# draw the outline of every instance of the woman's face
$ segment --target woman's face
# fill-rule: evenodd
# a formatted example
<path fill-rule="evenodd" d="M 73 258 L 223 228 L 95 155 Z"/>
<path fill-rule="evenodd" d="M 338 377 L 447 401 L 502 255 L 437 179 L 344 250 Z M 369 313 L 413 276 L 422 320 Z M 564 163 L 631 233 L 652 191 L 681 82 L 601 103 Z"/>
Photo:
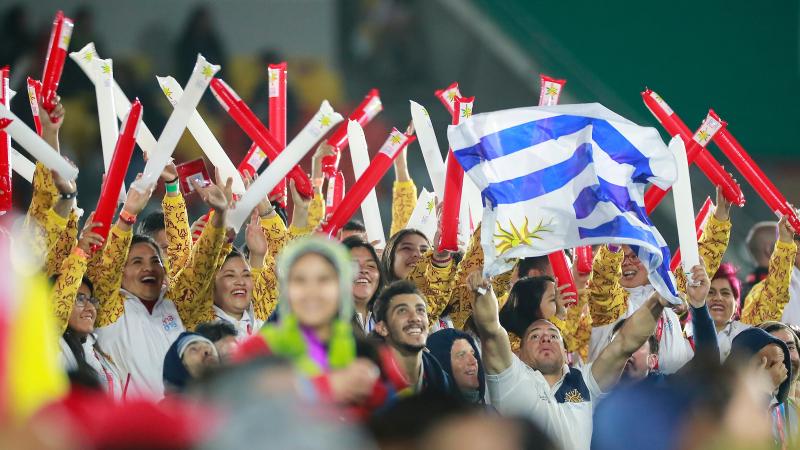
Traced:
<path fill-rule="evenodd" d="M 394 250 L 394 263 L 392 269 L 395 276 L 399 279 L 405 279 L 424 253 L 428 250 L 429 246 L 427 239 L 415 233 L 408 233 L 400 241 L 396 243 Z"/>
<path fill-rule="evenodd" d="M 155 249 L 151 244 L 144 242 L 140 242 L 131 246 L 126 263 L 123 270 L 123 275 L 122 288 L 126 290 L 142 300 L 154 301 L 159 298 L 165 276 L 165 270 L 161 260 Z"/>
<path fill-rule="evenodd" d="M 252 296 L 253 284 L 250 268 L 246 261 L 241 257 L 230 257 L 215 275 L 214 303 L 227 313 L 237 318 L 241 318 L 242 314 L 246 311 L 250 304 Z"/>
<path fill-rule="evenodd" d="M 291 267 L 289 273 L 287 291 L 290 308 L 302 326 L 314 329 L 318 329 L 329 325 L 338 314 L 339 302 L 339 282 L 338 275 L 333 265 L 324 257 L 315 253 L 308 253 L 297 259 Z"/>
<path fill-rule="evenodd" d="M 552 317 L 556 315 L 557 309 L 557 298 L 556 294 L 555 285 L 553 282 L 548 282 L 540 304 L 540 311 L 543 319 L 548 320 Z"/>
<path fill-rule="evenodd" d="M 97 300 L 92 297 L 92 293 L 89 287 L 85 284 L 81 284 L 79 288 L 75 303 L 68 321 L 68 325 L 77 335 L 84 336 L 94 332 L 94 324 L 97 314 Z"/>
<path fill-rule="evenodd" d="M 730 283 L 726 278 L 712 279 L 707 301 L 709 312 L 716 325 L 721 326 L 725 325 L 732 319 L 735 309 L 735 304 L 736 300 L 733 293 Z"/>
<path fill-rule="evenodd" d="M 370 300 L 378 288 L 380 279 L 379 264 L 373 257 L 370 251 L 363 247 L 356 247 L 350 250 L 351 258 L 358 266 L 358 271 L 352 288 L 353 295 L 357 302 L 365 303 Z"/>

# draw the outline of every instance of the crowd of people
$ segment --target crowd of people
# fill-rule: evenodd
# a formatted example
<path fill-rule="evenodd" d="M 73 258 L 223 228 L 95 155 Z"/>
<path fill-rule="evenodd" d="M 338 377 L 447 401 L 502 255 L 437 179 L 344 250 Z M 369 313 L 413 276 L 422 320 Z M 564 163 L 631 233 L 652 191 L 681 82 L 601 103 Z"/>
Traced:
<path fill-rule="evenodd" d="M 38 439 L 35 448 L 329 448 L 444 449 L 793 448 L 800 443 L 800 256 L 797 235 L 786 219 L 756 224 L 746 241 L 758 269 L 742 283 L 734 265 L 723 262 L 731 234 L 731 206 L 718 188 L 715 207 L 698 242 L 702 264 L 674 273 L 684 302 L 676 306 L 660 296 L 650 283 L 647 269 L 628 245 L 597 245 L 590 274 L 572 269 L 577 295 L 555 277 L 547 256 L 520 258 L 512 270 L 490 279 L 484 278 L 480 223 L 459 252 L 443 251 L 421 231 L 406 227 L 419 197 L 402 152 L 395 162 L 390 237 L 382 249 L 368 239 L 364 225 L 353 219 L 333 238 L 319 233 L 326 216 L 322 159 L 334 152 L 324 141 L 313 154 L 310 176 L 314 189 L 313 198 L 303 198 L 289 181 L 292 212 L 283 211 L 277 198 L 262 198 L 239 237 L 226 226 L 226 216 L 235 203 L 231 178 L 191 184 L 210 214 L 190 219 L 175 163 L 166 166 L 157 185 L 129 190 L 113 224 L 100 224 L 78 207 L 76 183 L 37 162 L 23 236 L 13 236 L 42 257 L 40 270 L 50 278 L 52 311 L 59 327 L 60 366 L 70 379 L 69 394 L 38 411 L 31 423 L 60 425 L 48 430 L 64 439 Z M 43 140 L 58 151 L 60 129 L 70 117 L 60 103 L 51 113 L 40 107 Z M 161 210 L 143 213 L 162 191 Z M 107 238 L 94 230 L 111 225 Z"/>

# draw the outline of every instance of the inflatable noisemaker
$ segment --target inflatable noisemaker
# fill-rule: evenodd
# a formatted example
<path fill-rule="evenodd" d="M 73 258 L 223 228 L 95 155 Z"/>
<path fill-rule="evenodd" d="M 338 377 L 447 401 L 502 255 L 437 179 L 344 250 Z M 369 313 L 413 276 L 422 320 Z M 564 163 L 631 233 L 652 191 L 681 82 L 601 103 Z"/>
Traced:
<path fill-rule="evenodd" d="M 326 220 L 329 219 L 340 205 L 345 195 L 345 182 L 343 173 L 341 171 L 337 171 L 334 177 L 331 177 L 328 182 L 326 198 Z"/>
<path fill-rule="evenodd" d="M 683 140 L 680 136 L 674 136 L 670 142 L 669 147 L 675 157 L 677 168 L 677 178 L 672 187 L 674 206 L 680 249 L 683 261 L 683 271 L 688 280 L 691 276 L 691 268 L 700 263 L 691 186 L 689 175 L 689 165 Z"/>
<path fill-rule="evenodd" d="M 574 298 L 566 306 L 571 306 L 577 303 L 578 295 L 571 269 L 566 254 L 564 250 L 560 250 L 549 254 L 548 259 L 552 269 L 554 277 L 557 279 L 557 284 L 560 285 L 568 284 L 570 286 L 563 292 L 571 292 L 575 294 Z"/>
<path fill-rule="evenodd" d="M 34 158 L 49 169 L 57 171 L 61 176 L 68 180 L 74 180 L 78 174 L 78 169 L 70 163 L 46 142 L 33 130 L 26 126 L 23 121 L 10 111 L 11 110 L 0 102 L 0 128 L 12 138 Z"/>
<path fill-rule="evenodd" d="M 413 101 L 410 101 L 410 110 L 415 131 L 428 173 L 435 193 L 438 198 L 443 198 L 444 192 L 444 184 L 446 176 L 446 167 L 442 159 L 438 143 L 428 111 L 421 105 Z"/>
<path fill-rule="evenodd" d="M 383 108 L 378 89 L 372 88 L 354 111 L 348 116 L 348 120 L 341 124 L 327 140 L 327 143 L 333 147 L 335 154 L 324 157 L 322 161 L 322 166 L 323 174 L 328 178 L 334 175 L 338 168 L 340 157 L 340 153 L 348 144 L 348 136 L 347 131 L 349 121 L 356 121 L 363 127 L 367 125 Z"/>
<path fill-rule="evenodd" d="M 94 44 L 91 42 L 78 51 L 70 53 L 70 57 L 81 69 L 93 84 L 97 84 L 93 62 L 95 58 L 101 59 L 95 49 Z M 112 79 L 113 95 L 115 110 L 118 119 L 123 122 L 127 116 L 131 107 L 131 103 L 116 81 Z M 144 122 L 140 122 L 136 139 L 143 152 L 150 154 L 155 150 L 157 141 Z"/>
<path fill-rule="evenodd" d="M 442 229 L 438 248 L 438 252 L 449 251 L 453 252 L 458 251 L 458 235 L 462 188 L 464 181 L 464 168 L 458 163 L 450 148 L 448 157 L 442 209 Z M 452 125 L 458 125 L 461 119 L 469 118 L 472 114 L 474 97 L 465 98 L 456 97 L 454 101 L 454 111 L 452 117 Z"/>
<path fill-rule="evenodd" d="M 541 84 L 540 93 L 539 106 L 546 106 L 557 105 L 558 103 L 561 91 L 566 81 L 565 79 L 556 79 L 542 74 L 540 77 Z"/>
<path fill-rule="evenodd" d="M 175 106 L 153 150 L 148 153 L 148 160 L 142 173 L 142 177 L 132 183 L 132 186 L 141 192 L 157 183 L 163 170 L 172 160 L 172 155 L 192 116 L 203 94 L 206 90 L 215 73 L 220 70 L 220 66 L 209 63 L 202 55 L 198 54 L 196 62 L 185 88 L 182 96 Z"/>
<path fill-rule="evenodd" d="M 244 184 L 239 172 L 223 149 L 210 129 L 198 112 L 195 110 L 192 114 L 186 126 L 212 165 L 219 171 L 222 180 L 226 180 L 229 178 L 233 179 L 232 190 L 234 194 L 241 195 L 245 192 Z M 170 76 L 165 77 L 156 77 L 163 92 L 173 107 L 177 106 L 180 99 L 183 95 L 183 90 L 176 80 Z"/>
<path fill-rule="evenodd" d="M 287 77 L 287 65 L 285 61 L 278 64 L 270 64 L 268 68 L 269 120 L 269 130 L 282 149 L 286 147 L 286 127 Z M 270 195 L 278 193 L 280 199 L 279 203 L 282 208 L 286 208 L 287 187 L 285 178 L 279 182 Z"/>
<path fill-rule="evenodd" d="M 257 174 L 260 168 L 267 159 L 267 154 L 254 143 L 252 143 L 247 153 L 241 162 L 237 167 L 237 169 L 242 176 L 249 175 L 252 179 Z"/>
<path fill-rule="evenodd" d="M 38 100 L 41 96 L 41 82 L 40 82 L 29 77 L 27 79 L 27 92 L 30 106 L 37 134 L 40 136 L 42 135 L 42 127 L 41 120 L 39 116 L 39 107 Z"/>
<path fill-rule="evenodd" d="M 44 108 L 50 114 L 56 106 L 56 94 L 62 73 L 66 57 L 67 50 L 74 26 L 72 19 L 65 17 L 62 11 L 58 11 L 54 20 L 44 67 L 42 79 L 42 90 L 41 94 Z"/>
<path fill-rule="evenodd" d="M 450 114 L 453 115 L 455 108 L 455 99 L 462 96 L 461 95 L 459 88 L 458 82 L 455 82 L 450 85 L 444 89 L 436 90 L 434 94 L 442 103 Z"/>
<path fill-rule="evenodd" d="M 369 242 L 377 241 L 376 248 L 384 248 L 386 241 L 378 203 L 374 188 L 372 188 L 360 205 L 363 220 L 367 236 Z M 363 129 L 357 121 L 349 121 L 348 126 L 348 138 L 354 177 L 355 179 L 359 179 L 369 167 L 370 159 L 366 140 Z"/>
<path fill-rule="evenodd" d="M 11 140 L 8 134 L 0 129 L 0 214 L 5 215 L 12 207 L 12 180 L 10 152 L 11 152 Z M 5 66 L 0 71 L 0 101 L 5 107 L 9 107 L 10 103 L 9 72 L 9 67 Z"/>
<path fill-rule="evenodd" d="M 720 186 L 726 199 L 733 204 L 744 206 L 744 197 L 740 188 L 709 152 L 703 151 L 707 140 L 702 144 L 703 139 L 693 139 L 691 131 L 681 119 L 659 95 L 650 89 L 646 89 L 642 94 L 644 102 L 650 111 L 667 131 L 672 136 L 680 135 L 686 146 L 687 159 L 691 165 L 693 161 L 715 186 Z M 657 188 L 651 187 L 645 195 L 646 212 L 650 214 L 667 192 L 650 191 Z M 708 132 L 714 131 L 709 128 Z"/>
<path fill-rule="evenodd" d="M 322 102 L 318 111 L 301 131 L 258 177 L 238 201 L 233 209 L 226 216 L 227 226 L 238 231 L 243 223 L 249 218 L 252 211 L 268 194 L 273 188 L 295 168 L 299 162 L 319 141 L 330 129 L 342 120 L 342 116 L 334 111 L 326 100 Z"/>
<path fill-rule="evenodd" d="M 219 78 L 214 78 L 211 82 L 211 88 L 212 92 L 221 105 L 231 117 L 256 145 L 266 154 L 270 161 L 274 161 L 283 149 L 269 131 L 231 87 Z M 292 168 L 288 174 L 294 181 L 299 194 L 305 198 L 312 198 L 313 190 L 309 176 L 297 165 Z"/>
<path fill-rule="evenodd" d="M 363 174 L 355 183 L 347 193 L 339 206 L 334 213 L 323 227 L 321 231 L 329 236 L 335 236 L 338 232 L 350 219 L 362 202 L 385 174 L 391 166 L 396 158 L 405 147 L 416 139 L 414 136 L 409 136 L 394 128 L 388 138 Z"/>
<path fill-rule="evenodd" d="M 696 237 L 699 241 L 703 234 L 703 230 L 711 212 L 711 207 L 713 203 L 710 197 L 707 197 L 703 205 L 695 218 Z M 681 263 L 681 253 L 679 247 L 674 254 L 670 262 L 670 271 L 675 272 Z"/>
<path fill-rule="evenodd" d="M 795 210 L 789 204 L 784 196 L 776 187 L 753 160 L 742 146 L 726 128 L 726 124 L 711 108 L 705 121 L 712 121 L 720 130 L 711 138 L 724 154 L 734 165 L 774 213 L 779 216 L 785 215 L 796 233 L 800 233 L 800 221 Z"/>
<path fill-rule="evenodd" d="M 138 125 L 141 121 L 142 113 L 142 105 L 136 98 L 127 117 L 124 122 L 115 148 L 110 167 L 103 184 L 93 220 L 101 225 L 92 229 L 105 239 L 108 235 L 114 214 L 117 208 L 117 203 L 130 162 L 135 144 L 135 139 Z M 93 247 L 93 251 L 98 250 Z"/>
<path fill-rule="evenodd" d="M 593 258 L 593 249 L 591 245 L 574 247 L 575 262 L 578 272 L 582 274 L 588 274 L 592 272 Z"/>

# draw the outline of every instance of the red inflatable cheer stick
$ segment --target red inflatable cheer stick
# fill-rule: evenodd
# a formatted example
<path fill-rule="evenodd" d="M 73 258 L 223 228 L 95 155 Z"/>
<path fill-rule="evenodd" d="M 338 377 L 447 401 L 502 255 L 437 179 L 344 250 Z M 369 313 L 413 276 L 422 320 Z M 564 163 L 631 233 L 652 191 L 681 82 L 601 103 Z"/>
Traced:
<path fill-rule="evenodd" d="M 343 200 L 345 193 L 345 182 L 343 173 L 341 171 L 337 171 L 334 177 L 329 178 L 326 199 L 326 220 L 330 219 Z"/>
<path fill-rule="evenodd" d="M 438 247 L 438 252 L 449 251 L 453 252 L 458 251 L 458 238 L 459 216 L 464 174 L 463 168 L 458 162 L 450 148 L 447 164 L 442 211 L 442 227 L 440 240 Z M 461 119 L 469 118 L 472 114 L 474 97 L 465 98 L 456 97 L 454 101 L 454 108 L 452 118 L 452 125 L 458 125 Z"/>
<path fill-rule="evenodd" d="M 42 127 L 41 120 L 39 116 L 39 106 L 38 102 L 41 95 L 41 90 L 42 86 L 40 82 L 29 77 L 27 79 L 27 91 L 36 131 L 40 137 L 42 134 Z"/>
<path fill-rule="evenodd" d="M 287 87 L 287 62 L 282 62 L 278 64 L 269 64 L 268 69 L 269 118 L 269 130 L 282 149 L 286 147 L 286 109 L 287 95 L 286 91 Z M 279 194 L 281 208 L 286 208 L 287 187 L 285 178 L 273 189 L 272 194 Z"/>
<path fill-rule="evenodd" d="M 716 124 L 719 130 L 712 139 L 726 156 L 776 215 L 785 215 L 796 233 L 800 233 L 800 221 L 794 209 L 789 204 L 786 199 L 759 167 L 735 138 L 727 129 L 726 124 L 713 110 L 709 110 L 706 120 Z"/>
<path fill-rule="evenodd" d="M 396 158 L 405 147 L 417 138 L 413 136 L 409 136 L 393 128 L 388 138 L 362 175 L 349 190 L 321 231 L 329 236 L 335 236 L 342 227 L 347 223 L 369 193 L 377 184 L 391 166 Z"/>
<path fill-rule="evenodd" d="M 63 70 L 69 43 L 72 33 L 74 25 L 72 19 L 65 17 L 62 11 L 58 11 L 54 20 L 44 67 L 41 96 L 45 110 L 50 114 L 56 106 L 56 93 Z"/>
<path fill-rule="evenodd" d="M 378 89 L 371 89 L 358 106 L 349 116 L 347 120 L 343 121 L 327 140 L 327 143 L 333 147 L 335 155 L 325 156 L 322 160 L 322 170 L 326 178 L 330 178 L 334 176 L 337 171 L 340 158 L 340 153 L 348 144 L 347 128 L 350 120 L 357 121 L 363 128 L 383 109 Z"/>
<path fill-rule="evenodd" d="M 101 189 L 101 192 L 93 220 L 101 223 L 100 227 L 95 227 L 92 231 L 100 234 L 103 238 L 107 238 L 112 219 L 118 203 L 119 197 L 132 155 L 136 140 L 135 139 L 142 115 L 142 106 L 138 99 L 135 99 L 120 132 L 106 177 Z M 93 248 L 94 252 L 98 248 Z"/>
<path fill-rule="evenodd" d="M 11 140 L 10 135 L 0 130 L 0 216 L 5 214 L 12 209 L 12 177 L 10 159 Z M 0 71 L 0 103 L 7 107 L 10 107 L 9 67 L 5 66 Z"/>
<path fill-rule="evenodd" d="M 693 135 L 687 126 L 662 98 L 652 90 L 646 89 L 642 94 L 644 102 L 651 112 L 671 136 L 680 135 L 686 145 L 687 159 L 690 165 L 693 161 L 715 186 L 721 186 L 725 198 L 733 204 L 744 206 L 744 197 L 740 188 L 714 158 L 704 148 L 708 141 L 701 136 Z M 645 193 L 645 203 L 647 214 L 651 213 L 665 195 L 667 191 L 662 191 L 654 186 Z M 708 134 L 716 130 L 707 129 Z M 703 130 L 702 125 L 698 135 Z"/>
<path fill-rule="evenodd" d="M 210 84 L 212 92 L 219 102 L 232 118 L 248 136 L 267 156 L 271 162 L 275 160 L 283 148 L 280 145 L 266 128 L 239 96 L 220 78 L 214 78 Z M 310 180 L 306 174 L 301 170 L 299 166 L 295 166 L 288 174 L 294 181 L 299 194 L 306 198 L 310 198 L 314 195 Z"/>

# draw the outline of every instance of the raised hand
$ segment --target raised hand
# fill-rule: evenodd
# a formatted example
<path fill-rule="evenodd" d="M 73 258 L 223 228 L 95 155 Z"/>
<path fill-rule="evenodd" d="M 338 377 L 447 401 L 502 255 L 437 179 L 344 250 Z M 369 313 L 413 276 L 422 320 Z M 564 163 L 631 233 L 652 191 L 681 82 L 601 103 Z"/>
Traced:
<path fill-rule="evenodd" d="M 200 196 L 203 201 L 218 214 L 224 213 L 229 207 L 232 200 L 232 189 L 233 179 L 229 178 L 225 181 L 225 185 L 221 183 L 221 178 L 217 170 L 217 182 L 208 186 L 203 186 L 196 180 L 190 180 L 193 186 Z"/>
<path fill-rule="evenodd" d="M 260 261 L 263 265 L 263 260 L 268 251 L 268 243 L 267 238 L 261 226 L 258 213 L 255 209 L 251 215 L 250 221 L 246 228 L 245 237 L 245 241 L 250 254 L 251 265 L 255 266 L 257 265 L 252 263 Z M 260 263 L 257 267 L 261 267 Z"/>
<path fill-rule="evenodd" d="M 312 179 L 319 179 L 323 177 L 322 168 L 322 159 L 328 156 L 332 156 L 336 154 L 334 147 L 327 143 L 327 141 L 322 141 L 317 148 L 314 153 L 312 157 Z"/>
<path fill-rule="evenodd" d="M 714 217 L 718 220 L 724 222 L 730 220 L 730 212 L 732 204 L 724 197 L 722 186 L 716 186 L 716 204 L 714 212 Z M 734 182 L 738 183 L 734 178 Z"/>
<path fill-rule="evenodd" d="M 75 180 L 68 180 L 64 178 L 55 170 L 51 170 L 53 181 L 60 194 L 72 194 L 76 192 L 77 188 Z M 77 167 L 70 159 L 65 158 L 73 167 Z"/>
<path fill-rule="evenodd" d="M 275 194 L 271 197 L 265 197 L 258 203 L 257 207 L 258 215 L 262 217 L 271 216 L 274 212 L 274 208 L 271 202 L 274 201 L 278 201 L 283 196 L 279 194 Z M 254 178 L 250 176 L 249 172 L 246 172 L 243 176 L 243 181 L 246 189 L 249 189 L 253 182 L 259 177 L 257 173 Z"/>
<path fill-rule="evenodd" d="M 170 161 L 164 168 L 161 173 L 160 178 L 166 183 L 171 183 L 175 182 L 178 178 L 178 174 L 176 166 L 173 161 Z"/>
<path fill-rule="evenodd" d="M 779 241 L 786 243 L 790 243 L 794 238 L 794 230 L 790 224 L 789 224 L 787 216 L 783 215 L 778 223 L 778 237 Z"/>
<path fill-rule="evenodd" d="M 134 188 L 130 189 L 127 194 L 127 198 L 123 206 L 123 210 L 129 214 L 135 216 L 139 214 L 146 206 L 152 194 L 156 184 L 153 185 L 146 187 L 144 191 L 140 191 Z M 142 174 L 140 172 L 136 178 L 137 180 L 141 178 Z"/>
<path fill-rule="evenodd" d="M 45 109 L 41 100 L 39 102 L 39 116 L 42 126 L 42 134 L 46 141 L 50 137 L 57 137 L 65 116 L 65 109 L 61 101 L 61 97 L 56 95 L 56 107 L 49 114 Z"/>
<path fill-rule="evenodd" d="M 696 265 L 691 268 L 691 278 L 687 284 L 686 291 L 689 304 L 695 308 L 701 308 L 705 303 L 710 287 L 710 281 L 705 269 L 702 265 Z"/>
<path fill-rule="evenodd" d="M 329 376 L 329 383 L 333 399 L 338 403 L 358 403 L 367 399 L 371 393 L 375 382 L 377 382 L 380 375 L 380 371 L 376 365 L 366 358 L 358 358 L 345 368 L 331 372 Z"/>
<path fill-rule="evenodd" d="M 567 284 L 558 285 L 559 280 L 555 277 L 556 293 L 557 315 L 561 316 L 566 310 L 566 305 L 572 304 L 576 302 L 577 300 L 575 293 L 568 291 L 571 285 Z"/>
<path fill-rule="evenodd" d="M 92 248 L 100 248 L 104 243 L 104 238 L 100 235 L 92 231 L 92 229 L 102 226 L 102 223 L 93 221 L 94 216 L 94 212 L 89 215 L 78 239 L 77 246 L 87 254 L 90 254 Z"/>

